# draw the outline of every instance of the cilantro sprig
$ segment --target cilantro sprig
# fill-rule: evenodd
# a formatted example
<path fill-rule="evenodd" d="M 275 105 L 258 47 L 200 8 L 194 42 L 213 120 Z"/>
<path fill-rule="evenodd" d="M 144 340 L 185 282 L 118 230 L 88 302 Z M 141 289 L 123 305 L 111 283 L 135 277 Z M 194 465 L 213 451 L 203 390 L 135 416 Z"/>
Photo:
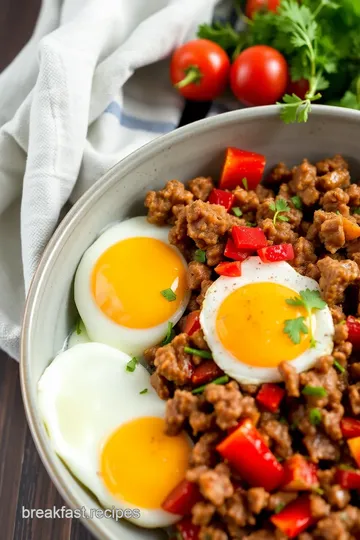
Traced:
<path fill-rule="evenodd" d="M 275 226 L 277 220 L 285 222 L 289 221 L 289 218 L 287 216 L 281 215 L 283 212 L 287 212 L 291 210 L 290 209 L 286 200 L 282 198 L 280 198 L 274 202 L 269 205 L 270 210 L 274 212 L 273 222 Z"/>
<path fill-rule="evenodd" d="M 305 317 L 300 317 L 285 321 L 284 326 L 284 332 L 289 335 L 290 339 L 296 344 L 300 343 L 301 333 L 310 334 L 310 341 L 311 347 L 316 347 L 316 342 L 313 333 L 313 327 L 312 316 L 314 311 L 320 310 L 326 308 L 326 302 L 321 297 L 319 291 L 307 289 L 300 292 L 298 296 L 292 298 L 286 299 L 286 304 L 297 307 L 304 307 L 307 312 L 308 326 L 305 325 Z"/>

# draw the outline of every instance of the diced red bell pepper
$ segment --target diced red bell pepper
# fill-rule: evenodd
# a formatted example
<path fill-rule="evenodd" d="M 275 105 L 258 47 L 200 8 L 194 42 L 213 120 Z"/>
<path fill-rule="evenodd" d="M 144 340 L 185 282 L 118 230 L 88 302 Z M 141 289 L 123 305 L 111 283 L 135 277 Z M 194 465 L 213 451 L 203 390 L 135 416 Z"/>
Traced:
<path fill-rule="evenodd" d="M 345 489 L 360 489 L 360 470 L 349 470 L 337 469 L 335 475 L 335 482 Z"/>
<path fill-rule="evenodd" d="M 180 533 L 181 537 L 182 540 L 198 540 L 199 535 L 200 531 L 200 527 L 192 523 L 191 518 L 185 518 L 176 524 L 176 528 L 179 533 Z"/>
<path fill-rule="evenodd" d="M 265 168 L 266 160 L 263 155 L 247 151 L 232 147 L 228 147 L 226 151 L 225 161 L 221 175 L 219 186 L 222 189 L 235 189 L 238 185 L 242 185 L 243 178 L 246 178 L 248 187 L 250 190 L 255 189 L 260 182 Z"/>
<path fill-rule="evenodd" d="M 222 190 L 220 189 L 213 189 L 210 194 L 208 201 L 209 203 L 214 204 L 222 205 L 228 211 L 232 208 L 235 198 L 235 197 L 231 192 Z"/>
<path fill-rule="evenodd" d="M 311 490 L 319 485 L 317 474 L 317 466 L 308 461 L 300 454 L 295 454 L 288 458 L 284 464 L 284 480 L 281 489 L 288 491 Z"/>
<path fill-rule="evenodd" d="M 280 244 L 278 245 L 274 245 L 265 247 L 258 250 L 258 254 L 263 263 L 270 263 L 284 261 L 288 261 L 294 259 L 294 252 L 292 244 Z"/>
<path fill-rule="evenodd" d="M 174 514 L 183 515 L 187 515 L 191 513 L 191 509 L 197 502 L 201 500 L 200 492 L 197 485 L 184 479 L 169 493 L 162 505 L 163 510 Z"/>
<path fill-rule="evenodd" d="M 352 343 L 354 351 L 355 350 L 360 350 L 360 320 L 351 315 L 347 317 L 347 321 L 346 322 L 348 330 L 348 340 Z"/>
<path fill-rule="evenodd" d="M 188 314 L 186 319 L 185 326 L 183 332 L 190 336 L 195 333 L 199 328 L 200 330 L 200 320 L 199 318 L 200 314 L 200 310 L 196 310 Z"/>
<path fill-rule="evenodd" d="M 285 395 L 285 390 L 276 384 L 270 383 L 266 383 L 262 385 L 262 386 L 255 399 L 269 411 L 274 413 L 278 411 L 280 403 Z"/>
<path fill-rule="evenodd" d="M 262 229 L 258 227 L 253 228 L 244 226 L 232 226 L 232 236 L 236 247 L 241 250 L 251 250 L 255 251 L 262 248 L 267 246 L 267 240 L 264 233 Z"/>
<path fill-rule="evenodd" d="M 224 256 L 228 258 L 232 259 L 236 261 L 243 261 L 245 260 L 249 257 L 251 252 L 237 249 L 234 242 L 232 238 L 228 238 L 225 248 L 224 252 Z"/>
<path fill-rule="evenodd" d="M 347 440 L 348 445 L 350 449 L 352 455 L 358 466 L 360 467 L 360 437 L 356 437 Z"/>
<path fill-rule="evenodd" d="M 245 419 L 239 423 L 237 428 L 232 432 L 217 446 L 217 450 L 223 458 L 228 460 L 233 467 L 240 473 L 241 477 L 254 487 L 264 487 L 267 491 L 271 491 L 277 488 L 281 483 L 283 479 L 283 467 L 277 460 L 263 440 L 250 419 Z"/>
<path fill-rule="evenodd" d="M 294 538 L 311 526 L 317 521 L 311 514 L 310 499 L 307 495 L 304 495 L 291 502 L 281 511 L 277 514 L 272 516 L 270 519 L 275 526 L 279 528 L 282 532 L 290 538 Z"/>
<path fill-rule="evenodd" d="M 341 430 L 344 437 L 345 438 L 351 438 L 360 436 L 360 420 L 348 417 L 343 417 L 340 423 Z"/>
<path fill-rule="evenodd" d="M 218 274 L 222 276 L 233 277 L 237 277 L 241 276 L 241 262 L 239 261 L 234 261 L 232 262 L 224 262 L 217 265 L 214 270 Z"/>
<path fill-rule="evenodd" d="M 195 368 L 191 378 L 193 386 L 197 386 L 205 384 L 217 378 L 223 374 L 223 372 L 216 363 L 212 360 L 205 360 L 199 365 Z"/>

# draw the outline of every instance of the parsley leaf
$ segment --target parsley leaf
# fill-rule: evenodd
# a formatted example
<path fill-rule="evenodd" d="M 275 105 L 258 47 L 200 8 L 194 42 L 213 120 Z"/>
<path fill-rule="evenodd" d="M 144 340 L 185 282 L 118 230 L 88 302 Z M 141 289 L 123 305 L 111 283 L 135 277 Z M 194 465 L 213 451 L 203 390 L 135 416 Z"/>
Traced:
<path fill-rule="evenodd" d="M 352 209 L 352 213 L 357 215 L 360 214 L 360 207 L 356 207 Z"/>
<path fill-rule="evenodd" d="M 308 316 L 308 321 L 310 333 L 310 339 L 311 347 L 315 347 L 316 343 L 313 334 L 313 329 L 312 314 L 313 310 L 320 310 L 326 308 L 326 303 L 321 297 L 319 292 L 316 290 L 305 289 L 307 290 L 300 291 L 299 296 L 292 298 L 286 299 L 286 303 L 293 306 L 300 306 L 305 308 L 307 312 Z M 301 341 L 294 341 L 293 337 L 290 333 L 286 331 L 287 325 L 285 324 L 289 321 L 285 321 L 284 332 L 288 334 L 295 344 Z M 305 318 L 301 317 L 293 320 L 303 319 Z M 301 323 L 297 323 L 298 325 Z"/>
<path fill-rule="evenodd" d="M 126 371 L 129 372 L 134 372 L 139 361 L 138 360 L 136 357 L 133 357 L 126 365 Z"/>
<path fill-rule="evenodd" d="M 172 322 L 168 322 L 167 328 L 167 332 L 165 337 L 163 341 L 161 342 L 161 346 L 163 346 L 169 344 L 172 340 L 175 334 L 174 330 L 173 329 L 173 324 Z"/>
<path fill-rule="evenodd" d="M 204 250 L 198 249 L 197 249 L 194 254 L 194 260 L 201 263 L 205 263 L 206 261 L 206 253 Z"/>
<path fill-rule="evenodd" d="M 291 197 L 291 200 L 293 204 L 296 209 L 301 210 L 302 208 L 302 202 L 299 196 L 298 195 L 294 195 L 296 196 Z"/>
<path fill-rule="evenodd" d="M 273 222 L 275 226 L 277 220 L 282 221 L 289 221 L 289 219 L 287 216 L 279 215 L 280 213 L 290 211 L 290 208 L 286 200 L 282 198 L 278 199 L 269 205 L 269 209 L 273 211 L 274 213 Z"/>
<path fill-rule="evenodd" d="M 242 212 L 240 208 L 238 207 L 234 207 L 233 206 L 232 211 L 236 217 L 241 217 L 243 213 Z"/>
<path fill-rule="evenodd" d="M 243 34 L 239 34 L 229 23 L 224 24 L 220 22 L 216 22 L 212 25 L 206 24 L 201 24 L 198 29 L 197 35 L 199 38 L 206 39 L 210 40 L 216 43 L 222 48 L 227 51 L 235 49 L 240 50 L 241 45 L 245 44 L 245 37 Z"/>
<path fill-rule="evenodd" d="M 290 338 L 294 344 L 299 344 L 301 340 L 301 333 L 308 334 L 308 329 L 305 323 L 305 317 L 300 317 L 293 319 L 285 320 L 284 327 L 284 333 L 288 334 Z"/>
<path fill-rule="evenodd" d="M 177 297 L 173 290 L 170 288 L 160 291 L 161 294 L 166 300 L 170 302 L 175 301 Z"/>

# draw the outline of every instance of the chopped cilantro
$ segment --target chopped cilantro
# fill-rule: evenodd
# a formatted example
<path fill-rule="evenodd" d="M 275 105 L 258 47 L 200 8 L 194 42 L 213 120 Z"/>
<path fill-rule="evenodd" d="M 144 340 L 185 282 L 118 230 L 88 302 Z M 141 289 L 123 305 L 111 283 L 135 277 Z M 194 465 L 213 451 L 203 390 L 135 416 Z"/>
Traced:
<path fill-rule="evenodd" d="M 168 301 L 171 302 L 177 299 L 176 295 L 172 289 L 170 288 L 169 288 L 161 291 L 160 290 L 161 295 Z"/>
<path fill-rule="evenodd" d="M 256 223 L 254 223 L 247 221 L 246 224 L 247 227 L 252 227 L 252 228 L 257 226 Z"/>
<path fill-rule="evenodd" d="M 284 333 L 288 334 L 290 338 L 294 344 L 299 344 L 301 340 L 301 333 L 308 334 L 308 329 L 305 323 L 305 317 L 298 317 L 298 318 L 287 320 L 285 320 L 284 325 Z"/>
<path fill-rule="evenodd" d="M 269 209 L 273 211 L 274 213 L 273 222 L 275 226 L 277 220 L 282 221 L 289 221 L 289 218 L 286 216 L 280 214 L 283 212 L 288 212 L 290 209 L 286 200 L 282 198 L 281 198 L 272 203 L 269 205 Z"/>
<path fill-rule="evenodd" d="M 310 410 L 309 415 L 309 419 L 312 425 L 316 425 L 320 424 L 322 416 L 320 410 L 316 408 L 314 408 Z"/>
<path fill-rule="evenodd" d="M 134 372 L 138 363 L 138 359 L 135 357 L 134 357 L 127 363 L 126 367 L 126 371 L 129 372 Z"/>
<path fill-rule="evenodd" d="M 302 306 L 307 310 L 311 344 L 311 347 L 315 347 L 316 343 L 313 335 L 313 331 L 312 316 L 313 310 L 320 310 L 326 308 L 326 303 L 322 299 L 319 292 L 316 290 L 305 289 L 307 290 L 300 291 L 299 296 L 292 298 L 286 300 L 287 304 L 294 306 Z M 286 325 L 289 321 L 285 321 L 285 325 L 284 332 L 287 327 Z M 298 322 L 296 328 L 299 328 L 301 322 Z M 292 336 L 288 331 L 289 337 L 293 340 Z M 305 319 L 303 318 L 299 318 L 294 320 Z M 298 342 L 294 341 L 294 343 L 300 343 Z"/>
<path fill-rule="evenodd" d="M 194 254 L 194 260 L 201 263 L 205 263 L 206 261 L 206 253 L 204 250 L 198 249 L 197 249 Z"/>
<path fill-rule="evenodd" d="M 296 209 L 301 210 L 302 208 L 302 202 L 299 196 L 298 195 L 294 195 L 296 196 L 291 197 L 291 200 L 293 204 Z"/>

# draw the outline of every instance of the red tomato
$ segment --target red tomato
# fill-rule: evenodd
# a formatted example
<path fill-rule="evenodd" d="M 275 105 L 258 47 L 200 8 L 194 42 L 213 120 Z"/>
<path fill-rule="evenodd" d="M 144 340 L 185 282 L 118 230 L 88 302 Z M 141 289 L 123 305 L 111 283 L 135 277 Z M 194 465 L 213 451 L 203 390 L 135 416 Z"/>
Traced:
<path fill-rule="evenodd" d="M 260 11 L 269 11 L 276 12 L 278 7 L 280 4 L 280 0 L 247 0 L 245 12 L 247 17 L 252 18 L 255 12 Z"/>
<path fill-rule="evenodd" d="M 174 53 L 171 60 L 170 69 L 170 75 L 172 83 L 186 99 L 198 101 L 205 101 L 212 100 L 223 92 L 227 84 L 230 70 L 230 61 L 225 51 L 217 44 L 205 39 L 198 39 L 186 43 L 178 48 Z"/>
<path fill-rule="evenodd" d="M 290 81 L 287 87 L 286 92 L 288 94 L 293 95 L 291 94 L 296 94 L 299 98 L 304 99 L 306 94 L 309 90 L 309 82 L 305 79 L 301 79 L 297 81 Z"/>
<path fill-rule="evenodd" d="M 286 90 L 288 79 L 288 68 L 287 63 L 283 55 L 274 48 L 264 45 L 256 45 L 244 50 L 236 59 L 231 68 L 230 75 L 230 83 L 232 91 L 239 101 L 246 105 L 252 106 L 273 104 L 283 96 Z"/>

